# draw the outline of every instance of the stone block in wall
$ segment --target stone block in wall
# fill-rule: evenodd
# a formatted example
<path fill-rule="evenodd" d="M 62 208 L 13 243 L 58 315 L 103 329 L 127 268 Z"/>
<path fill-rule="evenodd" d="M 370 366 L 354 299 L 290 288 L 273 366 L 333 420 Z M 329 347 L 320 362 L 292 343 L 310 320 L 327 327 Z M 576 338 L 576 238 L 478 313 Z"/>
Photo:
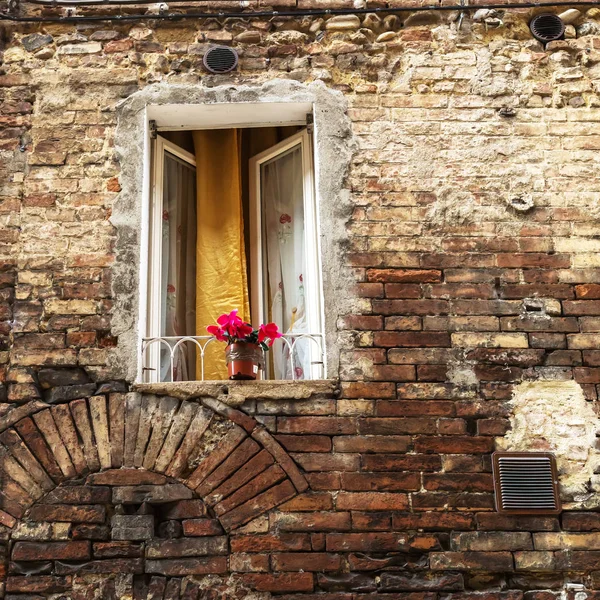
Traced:
<path fill-rule="evenodd" d="M 114 515 L 111 519 L 111 536 L 113 540 L 136 541 L 149 540 L 154 537 L 154 515 Z"/>
<path fill-rule="evenodd" d="M 159 540 L 148 543 L 146 549 L 146 556 L 150 559 L 203 556 L 210 555 L 225 555 L 228 551 L 228 545 L 226 536 L 219 536 L 217 537 L 212 537 L 188 539 L 164 540 Z"/>
<path fill-rule="evenodd" d="M 141 504 L 145 502 L 156 504 L 161 503 L 167 503 L 192 498 L 192 490 L 181 484 L 166 484 L 162 485 L 142 485 L 117 487 L 113 488 L 113 503 L 118 504 Z"/>

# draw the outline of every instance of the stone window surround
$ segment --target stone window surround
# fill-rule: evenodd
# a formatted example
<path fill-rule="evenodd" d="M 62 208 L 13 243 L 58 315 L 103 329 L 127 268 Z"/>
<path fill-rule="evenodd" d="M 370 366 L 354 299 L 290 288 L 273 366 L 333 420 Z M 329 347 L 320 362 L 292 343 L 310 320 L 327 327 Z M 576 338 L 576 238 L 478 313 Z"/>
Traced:
<path fill-rule="evenodd" d="M 115 136 L 116 155 L 121 167 L 120 179 L 121 191 L 114 204 L 110 222 L 116 227 L 115 260 L 112 269 L 112 287 L 114 302 L 111 325 L 112 334 L 118 337 L 118 345 L 109 358 L 109 369 L 113 377 L 135 382 L 141 369 L 140 307 L 145 286 L 141 284 L 146 276 L 140 251 L 147 238 L 147 225 L 144 221 L 144 196 L 149 184 L 150 159 L 149 106 L 215 104 L 242 102 L 288 102 L 313 104 L 314 122 L 315 179 L 320 227 L 325 322 L 324 327 L 328 378 L 337 378 L 339 365 L 339 348 L 336 325 L 337 317 L 350 311 L 354 282 L 350 273 L 343 269 L 340 258 L 347 238 L 345 223 L 351 213 L 350 193 L 344 183 L 356 145 L 347 113 L 347 103 L 342 94 L 329 89 L 321 82 L 305 84 L 287 80 L 273 80 L 268 82 L 206 87 L 201 85 L 155 84 L 131 95 L 117 106 L 117 126 Z"/>

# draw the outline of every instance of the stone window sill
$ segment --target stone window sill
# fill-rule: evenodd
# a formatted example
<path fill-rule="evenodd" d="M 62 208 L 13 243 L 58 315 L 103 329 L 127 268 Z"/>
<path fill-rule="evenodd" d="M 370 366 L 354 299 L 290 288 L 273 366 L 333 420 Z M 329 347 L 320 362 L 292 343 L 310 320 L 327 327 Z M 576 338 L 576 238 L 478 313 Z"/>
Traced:
<path fill-rule="evenodd" d="M 274 400 L 300 400 L 307 399 L 316 394 L 323 395 L 336 396 L 339 392 L 339 382 L 335 380 L 271 381 L 236 381 L 224 380 L 222 381 L 197 381 L 166 383 L 134 384 L 133 390 L 140 393 L 172 396 L 184 400 L 197 397 L 214 397 L 231 406 L 238 406 L 244 403 L 247 399 Z"/>

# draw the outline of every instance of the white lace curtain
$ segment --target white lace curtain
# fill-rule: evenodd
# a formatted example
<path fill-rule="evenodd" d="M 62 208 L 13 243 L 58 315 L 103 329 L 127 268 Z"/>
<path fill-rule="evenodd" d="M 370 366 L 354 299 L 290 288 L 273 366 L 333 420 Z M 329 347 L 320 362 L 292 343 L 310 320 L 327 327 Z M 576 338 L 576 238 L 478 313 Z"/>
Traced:
<path fill-rule="evenodd" d="M 268 314 L 264 317 L 275 322 L 283 333 L 307 333 L 304 278 L 306 272 L 303 191 L 303 172 L 301 147 L 297 146 L 288 152 L 261 165 L 263 228 L 265 240 L 267 279 L 265 283 Z M 278 339 L 272 349 L 272 364 L 274 379 L 292 379 L 292 363 L 296 379 L 310 378 L 310 340 L 301 338 L 294 346 L 293 364 L 291 360 L 289 349 L 284 341 Z"/>
<path fill-rule="evenodd" d="M 161 331 L 163 336 L 176 336 L 195 335 L 196 237 L 196 177 L 194 168 L 171 154 L 165 152 L 164 171 L 162 238 L 161 316 Z M 194 379 L 195 367 L 195 345 L 189 341 L 180 345 L 174 356 L 173 381 Z M 170 381 L 170 367 L 169 350 L 161 345 L 160 381 Z"/>

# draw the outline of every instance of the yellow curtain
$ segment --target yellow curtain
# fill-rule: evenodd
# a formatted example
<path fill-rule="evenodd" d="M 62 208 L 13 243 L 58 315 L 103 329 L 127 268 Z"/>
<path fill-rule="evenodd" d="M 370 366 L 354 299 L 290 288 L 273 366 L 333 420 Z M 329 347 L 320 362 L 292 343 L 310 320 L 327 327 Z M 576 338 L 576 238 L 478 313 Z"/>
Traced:
<path fill-rule="evenodd" d="M 193 132 L 196 158 L 197 188 L 196 325 L 197 335 L 206 335 L 206 326 L 214 324 L 219 315 L 237 308 L 239 316 L 246 322 L 250 321 L 242 199 L 241 170 L 241 131 L 233 129 L 223 130 L 205 130 Z M 224 343 L 211 342 L 207 348 L 204 361 L 204 379 L 227 379 L 227 371 L 224 356 Z M 198 357 L 196 378 L 200 378 L 200 362 Z"/>

